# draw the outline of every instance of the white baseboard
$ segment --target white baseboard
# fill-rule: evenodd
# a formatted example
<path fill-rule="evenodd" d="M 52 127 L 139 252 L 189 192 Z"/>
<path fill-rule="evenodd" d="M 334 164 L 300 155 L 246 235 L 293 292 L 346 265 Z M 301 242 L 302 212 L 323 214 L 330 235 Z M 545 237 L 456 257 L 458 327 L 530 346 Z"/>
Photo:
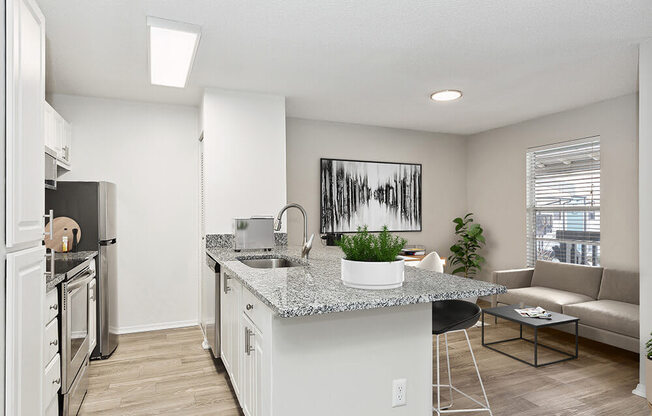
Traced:
<path fill-rule="evenodd" d="M 635 389 L 631 392 L 634 394 L 641 397 L 646 398 L 646 386 L 642 384 L 639 383 Z"/>
<path fill-rule="evenodd" d="M 169 322 L 150 324 L 130 326 L 123 327 L 117 328 L 111 328 L 111 332 L 118 334 L 124 334 L 153 331 L 167 329 L 180 328 L 182 327 L 197 326 L 198 322 L 195 320 L 189 320 L 185 321 L 179 321 Z"/>

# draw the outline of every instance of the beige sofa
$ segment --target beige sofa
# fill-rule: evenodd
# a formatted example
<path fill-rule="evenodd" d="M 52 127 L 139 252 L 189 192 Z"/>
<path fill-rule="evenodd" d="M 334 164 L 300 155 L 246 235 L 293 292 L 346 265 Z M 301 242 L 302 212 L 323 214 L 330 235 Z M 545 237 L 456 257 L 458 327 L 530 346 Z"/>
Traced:
<path fill-rule="evenodd" d="M 580 336 L 608 344 L 638 353 L 640 348 L 639 339 L 639 273 L 612 270 L 604 268 L 544 261 L 537 261 L 535 268 L 499 271 L 493 272 L 493 281 L 509 288 L 507 293 L 498 295 L 493 298 L 493 305 L 517 304 L 521 302 L 530 306 L 540 306 L 550 311 L 559 312 L 580 318 L 579 325 Z"/>

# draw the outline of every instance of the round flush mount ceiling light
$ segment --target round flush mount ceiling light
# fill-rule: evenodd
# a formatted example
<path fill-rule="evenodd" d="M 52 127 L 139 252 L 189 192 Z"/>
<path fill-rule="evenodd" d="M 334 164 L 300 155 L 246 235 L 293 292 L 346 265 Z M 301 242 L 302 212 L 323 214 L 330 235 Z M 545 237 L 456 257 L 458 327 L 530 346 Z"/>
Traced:
<path fill-rule="evenodd" d="M 458 99 L 462 97 L 462 92 L 458 90 L 443 90 L 432 93 L 430 97 L 434 101 L 441 101 L 439 102 L 448 101 L 452 101 Z"/>

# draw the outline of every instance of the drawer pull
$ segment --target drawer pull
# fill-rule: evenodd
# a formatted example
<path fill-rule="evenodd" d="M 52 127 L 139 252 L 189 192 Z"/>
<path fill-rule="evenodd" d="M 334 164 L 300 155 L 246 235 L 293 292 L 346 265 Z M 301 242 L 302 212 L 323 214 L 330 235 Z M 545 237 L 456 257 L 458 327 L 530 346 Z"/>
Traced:
<path fill-rule="evenodd" d="M 247 310 L 251 310 L 255 307 L 251 304 L 247 304 L 246 307 Z"/>
<path fill-rule="evenodd" d="M 50 305 L 49 308 L 49 309 L 54 310 L 56 310 L 54 311 L 58 310 L 58 304 L 52 304 L 54 305 Z"/>
<path fill-rule="evenodd" d="M 58 339 L 56 339 L 52 341 L 48 344 L 56 346 L 58 345 Z"/>
<path fill-rule="evenodd" d="M 59 378 L 57 379 L 52 381 L 52 384 L 60 384 L 61 382 L 61 378 Z"/>

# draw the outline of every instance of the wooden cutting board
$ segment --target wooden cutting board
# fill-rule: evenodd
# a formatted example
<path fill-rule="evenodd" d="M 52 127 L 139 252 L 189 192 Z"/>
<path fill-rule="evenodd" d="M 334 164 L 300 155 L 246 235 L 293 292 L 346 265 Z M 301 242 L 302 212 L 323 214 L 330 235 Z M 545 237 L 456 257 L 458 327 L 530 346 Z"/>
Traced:
<path fill-rule="evenodd" d="M 82 230 L 76 221 L 71 218 L 70 217 L 55 217 L 52 223 L 53 227 L 53 235 L 51 240 L 46 234 L 45 243 L 46 247 L 58 252 L 62 252 L 62 242 L 63 236 L 68 236 L 68 251 L 72 251 L 73 238 L 73 234 L 72 230 L 76 228 L 78 231 L 77 236 L 78 242 L 81 241 L 82 235 Z M 45 232 L 49 233 L 50 227 L 48 222 L 45 227 Z"/>

